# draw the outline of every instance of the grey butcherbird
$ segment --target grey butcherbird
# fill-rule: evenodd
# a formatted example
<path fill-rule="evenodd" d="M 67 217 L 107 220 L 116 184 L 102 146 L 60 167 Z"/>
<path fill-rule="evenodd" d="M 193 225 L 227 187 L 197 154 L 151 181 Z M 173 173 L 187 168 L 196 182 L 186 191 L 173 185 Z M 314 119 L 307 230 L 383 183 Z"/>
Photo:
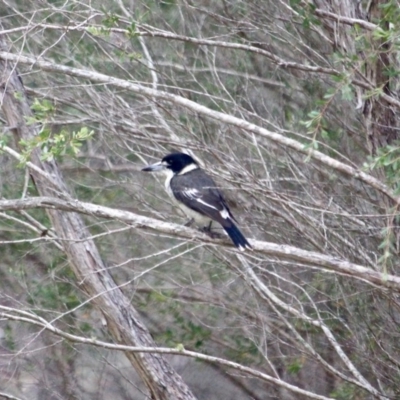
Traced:
<path fill-rule="evenodd" d="M 251 249 L 251 246 L 247 240 L 235 224 L 235 220 L 221 192 L 220 192 L 212 178 L 203 171 L 192 157 L 183 153 L 173 153 L 166 156 L 159 162 L 148 166 L 142 169 L 142 171 L 162 171 L 166 173 L 167 177 L 165 183 L 166 190 L 188 217 L 195 221 L 198 226 L 210 230 L 212 222 L 215 221 L 220 224 L 229 236 L 236 247 L 240 250 Z"/>

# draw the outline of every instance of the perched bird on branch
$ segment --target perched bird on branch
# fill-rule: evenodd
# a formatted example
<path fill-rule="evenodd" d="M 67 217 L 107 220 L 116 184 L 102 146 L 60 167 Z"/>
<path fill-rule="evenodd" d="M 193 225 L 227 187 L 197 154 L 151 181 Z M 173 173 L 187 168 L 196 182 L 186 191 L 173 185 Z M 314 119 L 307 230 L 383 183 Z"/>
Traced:
<path fill-rule="evenodd" d="M 198 164 L 190 155 L 182 153 L 173 153 L 166 156 L 159 162 L 141 169 L 150 172 L 163 171 L 166 175 L 165 187 L 170 196 L 191 220 L 190 223 L 194 221 L 203 231 L 211 233 L 211 226 L 214 221 L 219 223 L 231 239 L 235 246 L 240 250 L 251 249 L 251 246 L 247 240 L 235 224 L 235 220 L 221 192 L 217 187 L 213 179 L 202 170 Z"/>

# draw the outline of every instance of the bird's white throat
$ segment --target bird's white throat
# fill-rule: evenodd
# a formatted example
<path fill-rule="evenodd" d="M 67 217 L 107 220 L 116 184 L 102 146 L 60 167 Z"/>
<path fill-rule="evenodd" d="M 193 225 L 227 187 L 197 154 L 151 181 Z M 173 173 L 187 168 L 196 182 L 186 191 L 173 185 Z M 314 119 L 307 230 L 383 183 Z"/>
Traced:
<path fill-rule="evenodd" d="M 191 171 L 200 168 L 195 163 L 191 163 L 193 164 L 190 164 L 183 168 L 177 175 L 183 175 Z"/>

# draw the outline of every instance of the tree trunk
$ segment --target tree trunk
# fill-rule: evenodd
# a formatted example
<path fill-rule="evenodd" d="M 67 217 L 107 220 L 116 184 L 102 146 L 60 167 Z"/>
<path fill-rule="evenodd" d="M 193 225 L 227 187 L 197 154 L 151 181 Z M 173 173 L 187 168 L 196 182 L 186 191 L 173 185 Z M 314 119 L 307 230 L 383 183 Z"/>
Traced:
<path fill-rule="evenodd" d="M 88 239 L 90 235 L 80 215 L 70 212 L 63 212 L 55 209 L 48 212 L 53 226 L 63 246 L 71 267 L 75 273 L 77 281 L 94 306 L 101 310 L 107 321 L 107 325 L 115 341 L 121 344 L 135 346 L 151 347 L 155 346 L 150 334 L 145 326 L 141 323 L 139 315 L 115 283 L 107 270 L 93 241 Z M 126 352 L 126 355 L 148 388 L 151 399 L 157 400 L 178 399 L 186 400 L 195 398 L 181 378 L 165 360 L 162 356 L 155 354 Z M 22 139 L 27 140 L 32 139 L 37 132 L 34 125 L 27 125 L 25 121 L 32 115 L 24 90 L 23 84 L 16 71 L 15 66 L 8 62 L 0 60 L 2 110 L 17 143 Z M 31 155 L 31 162 L 51 177 L 51 181 L 42 175 L 32 170 L 31 175 L 40 195 L 62 198 L 71 198 L 60 171 L 55 161 L 44 162 L 40 159 L 41 153 L 37 148 Z M 0 49 L 6 50 L 5 40 L 0 37 Z"/>
<path fill-rule="evenodd" d="M 372 155 L 376 155 L 379 148 L 389 145 L 398 139 L 397 126 L 395 114 L 390 105 L 383 101 L 379 95 L 367 98 L 364 109 L 364 115 L 371 152 Z M 385 94 L 391 94 L 389 69 L 394 67 L 394 60 L 390 59 L 393 52 L 390 51 L 391 43 L 382 39 L 372 39 L 371 41 L 375 46 L 375 53 L 372 58 L 366 61 L 366 76 L 373 86 L 380 89 Z M 380 0 L 370 1 L 369 8 L 367 11 L 369 20 L 374 22 L 379 21 L 383 29 L 388 30 L 390 25 L 384 18 L 384 12 L 382 5 L 387 2 Z"/>

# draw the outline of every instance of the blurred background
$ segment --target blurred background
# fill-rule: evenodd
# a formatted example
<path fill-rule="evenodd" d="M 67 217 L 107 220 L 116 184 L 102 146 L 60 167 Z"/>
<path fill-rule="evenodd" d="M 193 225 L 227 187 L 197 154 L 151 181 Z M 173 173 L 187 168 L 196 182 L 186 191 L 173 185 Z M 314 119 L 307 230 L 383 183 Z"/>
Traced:
<path fill-rule="evenodd" d="M 183 225 L 187 220 L 171 203 L 157 177 L 139 171 L 172 151 L 187 151 L 194 155 L 220 186 L 244 234 L 251 239 L 292 246 L 345 260 L 385 274 L 398 274 L 397 206 L 371 186 L 336 170 L 333 160 L 369 173 L 396 193 L 398 183 L 397 98 L 399 14 L 396 2 L 233 0 L 205 1 L 165 0 L 40 1 L 4 0 L 0 2 L 0 20 L 10 52 L 82 70 L 94 71 L 186 99 L 228 116 L 234 116 L 280 136 L 275 141 L 218 117 L 211 119 L 203 113 L 166 100 L 142 96 L 129 90 L 30 65 L 17 66 L 35 115 L 31 123 L 41 127 L 37 141 L 18 145 L 28 160 L 31 149 L 38 146 L 46 158 L 56 158 L 74 198 Z M 282 399 L 325 398 L 346 399 L 400 398 L 399 299 L 397 294 L 320 266 L 249 252 L 238 258 L 235 249 L 182 240 L 162 233 L 131 228 L 121 222 L 85 217 L 88 227 L 112 276 L 139 312 L 158 345 L 189 349 L 227 359 L 263 372 L 310 393 L 306 397 L 275 384 L 252 378 L 238 371 L 177 356 L 167 357 L 198 399 Z M 0 391 L 21 399 L 146 399 L 145 389 L 123 353 L 66 341 L 26 322 L 4 318 L 0 319 Z M 85 299 L 62 251 L 58 248 L 45 210 L 0 212 L 0 304 L 38 314 L 66 332 L 112 342 L 101 315 Z M 0 156 L 0 192 L 3 200 L 38 195 L 24 167 L 4 152 Z M 3 142 L 17 148 L 2 116 Z M 311 153 L 317 150 L 330 158 L 319 162 Z M 298 142 L 301 152 L 286 144 L 285 138 Z M 334 15 L 348 18 L 345 25 Z"/>

